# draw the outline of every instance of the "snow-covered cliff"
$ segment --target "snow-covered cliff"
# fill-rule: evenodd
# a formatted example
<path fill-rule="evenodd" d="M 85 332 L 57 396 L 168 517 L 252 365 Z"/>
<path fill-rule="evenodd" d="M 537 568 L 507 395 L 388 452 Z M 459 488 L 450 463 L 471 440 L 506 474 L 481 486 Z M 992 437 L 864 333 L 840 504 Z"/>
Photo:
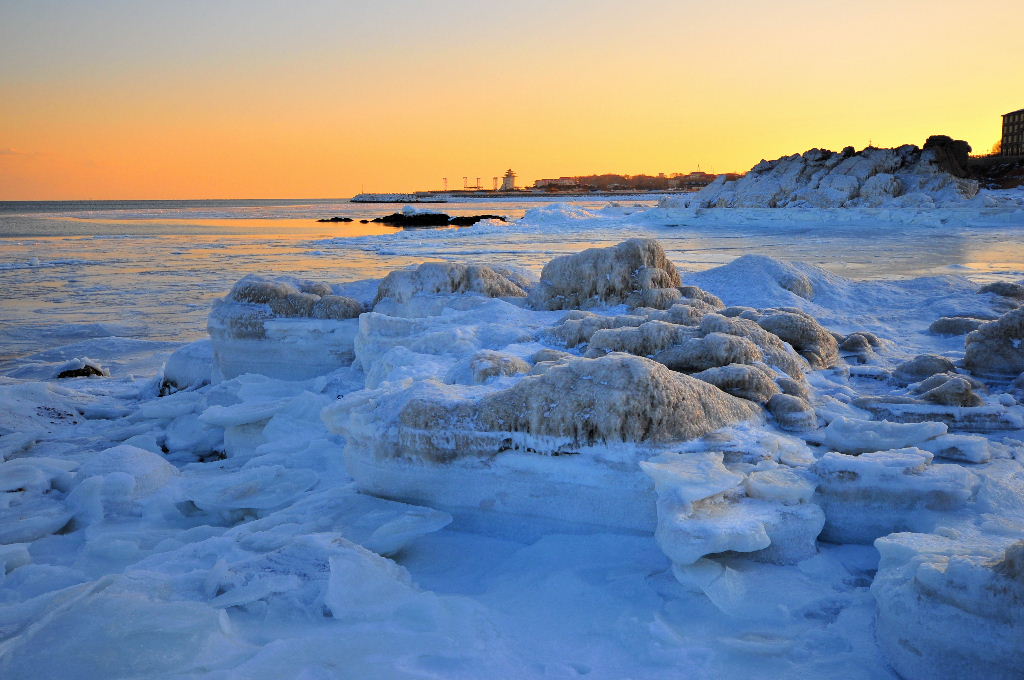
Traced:
<path fill-rule="evenodd" d="M 895 148 L 866 148 L 858 152 L 851 147 L 835 152 L 824 149 L 815 149 L 770 161 L 763 160 L 737 180 L 728 180 L 723 176 L 693 196 L 683 199 L 666 199 L 664 207 L 801 208 L 871 207 L 912 208 L 952 207 L 978 196 L 979 184 L 966 173 L 966 156 L 971 147 L 947 137 L 931 137 L 922 148 L 908 144 Z"/>

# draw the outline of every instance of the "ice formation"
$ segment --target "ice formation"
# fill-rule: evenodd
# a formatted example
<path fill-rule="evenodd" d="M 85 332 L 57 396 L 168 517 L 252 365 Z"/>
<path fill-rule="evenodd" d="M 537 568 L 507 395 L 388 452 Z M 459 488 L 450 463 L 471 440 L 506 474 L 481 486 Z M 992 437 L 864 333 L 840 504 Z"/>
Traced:
<path fill-rule="evenodd" d="M 814 491 L 814 483 L 786 467 L 755 470 L 746 475 L 728 469 L 723 463 L 723 452 L 703 452 L 684 454 L 666 454 L 640 464 L 654 482 L 658 498 L 658 522 L 656 538 L 676 569 L 685 570 L 703 557 L 731 551 L 751 554 L 754 559 L 778 563 L 796 563 L 817 553 L 815 541 L 822 528 L 824 516 L 820 508 L 808 502 Z"/>
<path fill-rule="evenodd" d="M 991 524 L 984 533 L 971 529 L 948 529 L 935 534 L 895 533 L 875 542 L 881 556 L 878 573 L 870 588 L 878 604 L 877 639 L 896 671 L 906 678 L 949 678 L 978 677 L 1007 679 L 1020 677 L 1020 653 L 1024 632 L 1024 540 L 1024 524 Z"/>
<path fill-rule="evenodd" d="M 825 512 L 826 521 L 821 539 L 837 543 L 869 543 L 890 533 L 902 531 L 929 531 L 955 511 L 961 509 L 973 500 L 979 486 L 979 480 L 974 473 L 957 464 L 933 464 L 933 454 L 917 448 L 908 448 L 869 452 L 856 456 L 832 452 L 827 453 L 814 464 L 818 478 L 817 501 Z"/>
<path fill-rule="evenodd" d="M 254 372 L 285 379 L 304 379 L 350 364 L 353 358 L 353 341 L 362 304 L 352 298 L 336 294 L 328 284 L 301 280 L 250 275 L 235 284 L 229 295 L 215 303 L 209 317 L 208 328 L 213 344 L 213 352 L 218 369 L 226 378 L 234 377 L 244 372 Z"/>

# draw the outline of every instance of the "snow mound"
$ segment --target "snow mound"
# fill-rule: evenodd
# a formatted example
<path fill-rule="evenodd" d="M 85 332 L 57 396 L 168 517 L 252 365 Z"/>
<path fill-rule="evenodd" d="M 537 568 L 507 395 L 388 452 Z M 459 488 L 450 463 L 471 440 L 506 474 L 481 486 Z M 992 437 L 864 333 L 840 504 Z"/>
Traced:
<path fill-rule="evenodd" d="M 200 387 L 210 383 L 213 371 L 214 357 L 212 342 L 208 339 L 203 339 L 183 346 L 174 352 L 168 359 L 164 366 L 161 384 L 161 392 L 165 394 L 187 389 Z"/>

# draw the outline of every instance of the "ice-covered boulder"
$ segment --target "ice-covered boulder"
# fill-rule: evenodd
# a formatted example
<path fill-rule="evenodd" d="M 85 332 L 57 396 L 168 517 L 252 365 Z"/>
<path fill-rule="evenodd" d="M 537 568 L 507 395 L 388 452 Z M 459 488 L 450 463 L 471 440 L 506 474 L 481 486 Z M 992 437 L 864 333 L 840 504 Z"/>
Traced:
<path fill-rule="evenodd" d="M 938 335 L 946 335 L 951 336 L 967 334 L 979 328 L 985 323 L 992 319 L 986 319 L 973 316 L 963 315 L 942 316 L 929 326 L 929 332 Z"/>
<path fill-rule="evenodd" d="M 623 327 L 598 330 L 591 336 L 585 356 L 593 358 L 612 352 L 624 352 L 640 356 L 652 356 L 675 345 L 683 343 L 695 336 L 694 328 L 660 321 L 648 321 L 636 327 Z"/>
<path fill-rule="evenodd" d="M 986 323 L 966 336 L 964 366 L 973 373 L 982 376 L 1003 377 L 1016 376 L 1024 370 L 1024 309 L 1008 312 L 995 321 Z"/>
<path fill-rule="evenodd" d="M 528 284 L 524 278 L 510 271 L 488 266 L 446 262 L 427 262 L 414 268 L 392 271 L 380 282 L 374 305 L 387 297 L 403 304 L 415 296 L 426 295 L 471 293 L 490 297 L 525 297 Z"/>
<path fill-rule="evenodd" d="M 584 343 L 588 343 L 593 335 L 599 330 L 632 327 L 637 327 L 647 322 L 646 317 L 637 315 L 627 315 L 607 316 L 580 310 L 573 310 L 547 332 L 565 347 L 572 348 Z"/>
<path fill-rule="evenodd" d="M 839 359 L 838 344 L 832 334 L 823 327 L 810 314 L 794 311 L 777 311 L 758 318 L 757 323 L 763 328 L 788 343 L 816 369 L 827 368 L 835 365 Z"/>
<path fill-rule="evenodd" d="M 840 354 L 848 360 L 862 364 L 874 359 L 876 351 L 883 345 L 881 339 L 873 333 L 865 331 L 858 331 L 842 337 L 838 347 Z"/>
<path fill-rule="evenodd" d="M 824 524 L 824 516 L 820 508 L 809 502 L 815 485 L 791 469 L 783 467 L 753 472 L 746 475 L 727 469 L 721 452 L 695 452 L 691 453 L 668 453 L 640 464 L 653 480 L 658 497 L 658 523 L 655 535 L 660 547 L 672 561 L 675 569 L 685 568 L 706 556 L 730 551 L 750 554 L 751 558 L 776 563 L 793 563 L 816 554 L 815 541 Z"/>
<path fill-rule="evenodd" d="M 700 299 L 692 298 L 683 298 L 681 301 L 664 310 L 648 308 L 637 308 L 634 313 L 641 314 L 649 321 L 663 321 L 675 324 L 690 326 L 695 326 L 699 324 L 704 315 L 722 309 L 721 307 L 713 305 Z"/>
<path fill-rule="evenodd" d="M 809 388 L 806 382 L 783 376 L 778 376 L 775 380 L 782 393 L 798 397 L 809 402 L 811 397 Z"/>
<path fill-rule="evenodd" d="M 812 405 L 803 397 L 782 393 L 772 396 L 766 406 L 783 430 L 798 432 L 813 430 L 818 426 L 816 412 Z"/>
<path fill-rule="evenodd" d="M 285 277 L 277 278 L 249 275 L 235 284 L 229 295 L 215 302 L 208 318 L 208 326 L 217 368 L 224 377 L 231 378 L 244 373 L 256 373 L 287 380 L 305 379 L 351 364 L 353 357 L 353 342 L 362 305 L 354 299 L 333 294 L 333 289 L 327 284 Z"/>
<path fill-rule="evenodd" d="M 982 286 L 978 291 L 979 295 L 988 293 L 1003 297 L 1012 299 L 1020 303 L 1024 303 L 1024 285 L 1012 282 L 998 281 Z"/>
<path fill-rule="evenodd" d="M 84 357 L 75 357 L 65 362 L 56 368 L 53 376 L 58 379 L 101 377 L 109 376 L 111 374 L 97 361 Z"/>
<path fill-rule="evenodd" d="M 345 436 L 345 465 L 361 490 L 374 495 L 441 507 L 463 518 L 480 510 L 579 523 L 649 531 L 653 526 L 653 498 L 635 462 L 642 455 L 635 447 L 689 440 L 725 426 L 759 418 L 761 411 L 755 404 L 729 395 L 707 383 L 676 373 L 649 359 L 613 353 L 597 359 L 564 358 L 506 388 L 450 386 L 427 380 L 399 389 L 366 390 L 348 394 L 322 412 L 329 429 Z M 572 496 L 555 501 L 550 494 Z"/>
<path fill-rule="evenodd" d="M 348 395 L 324 412 L 328 426 L 346 436 L 349 450 L 370 451 L 377 458 L 409 458 L 446 463 L 459 458 L 488 458 L 509 450 L 532 450 L 539 453 L 572 453 L 590 445 L 621 442 L 660 442 L 691 439 L 722 427 L 758 417 L 760 409 L 752 403 L 731 396 L 709 384 L 672 371 L 654 361 L 630 355 L 614 354 L 595 359 L 575 358 L 555 364 L 542 374 L 525 376 L 510 387 L 477 395 L 425 381 L 392 393 L 365 391 Z"/>
<path fill-rule="evenodd" d="M 694 373 L 692 377 L 714 385 L 726 393 L 764 405 L 775 395 L 780 393 L 781 389 L 774 380 L 775 374 L 768 368 L 755 364 L 751 365 L 743 364 L 729 364 L 724 366 L 710 368 L 700 372 Z"/>
<path fill-rule="evenodd" d="M 895 369 L 892 375 L 897 381 L 903 384 L 908 384 L 924 380 L 935 374 L 955 371 L 955 366 L 951 360 L 943 356 L 932 354 L 922 354 L 900 364 Z"/>
<path fill-rule="evenodd" d="M 930 531 L 953 512 L 961 509 L 972 501 L 979 488 L 979 479 L 975 474 L 956 464 L 932 464 L 933 453 L 912 447 L 864 453 L 857 456 L 828 451 L 812 467 L 819 480 L 815 500 L 825 512 L 826 521 L 822 539 L 836 543 L 870 543 L 881 536 L 898 531 Z"/>
<path fill-rule="evenodd" d="M 557 257 L 546 264 L 542 271 L 540 283 L 529 294 L 529 304 L 536 309 L 549 310 L 585 308 L 601 305 L 626 304 L 630 306 L 666 309 L 682 299 L 680 275 L 657 241 L 652 239 L 631 239 L 609 248 L 591 248 L 576 254 Z"/>
<path fill-rule="evenodd" d="M 922 400 L 939 405 L 969 407 L 977 407 L 984 404 L 982 397 L 975 392 L 972 380 L 965 376 L 942 374 L 937 374 L 921 382 L 918 388 Z"/>
<path fill-rule="evenodd" d="M 705 315 L 701 320 L 700 331 L 705 334 L 718 333 L 745 338 L 753 343 L 761 353 L 765 363 L 794 378 L 803 378 L 804 372 L 808 367 L 807 360 L 796 352 L 793 348 L 774 333 L 764 328 L 753 320 L 745 318 L 729 317 L 714 313 Z"/>
<path fill-rule="evenodd" d="M 879 569 L 870 589 L 877 604 L 876 640 L 893 668 L 906 680 L 951 680 L 970 677 L 1003 680 L 1021 678 L 1021 653 L 1024 643 L 1024 524 L 988 527 L 990 531 L 948 530 L 933 534 L 898 533 L 878 539 L 875 543 L 880 555 Z"/>
<path fill-rule="evenodd" d="M 690 338 L 654 354 L 654 360 L 676 371 L 685 372 L 697 372 L 731 364 L 749 364 L 762 361 L 766 358 L 753 342 L 743 337 L 721 333 L 713 332 L 698 338 Z"/>
<path fill-rule="evenodd" d="M 483 384 L 495 378 L 517 375 L 530 372 L 531 366 L 520 357 L 490 350 L 481 350 L 475 354 L 456 363 L 446 376 L 445 382 L 452 384 L 474 385 Z"/>

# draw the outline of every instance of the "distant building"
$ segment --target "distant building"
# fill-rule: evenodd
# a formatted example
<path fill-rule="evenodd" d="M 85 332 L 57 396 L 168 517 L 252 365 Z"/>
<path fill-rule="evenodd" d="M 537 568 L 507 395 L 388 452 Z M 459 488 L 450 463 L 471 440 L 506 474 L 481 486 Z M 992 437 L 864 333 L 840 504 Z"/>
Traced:
<path fill-rule="evenodd" d="M 672 183 L 669 185 L 676 188 L 692 190 L 702 188 L 715 180 L 718 175 L 697 171 L 686 174 L 674 174 Z"/>
<path fill-rule="evenodd" d="M 515 181 L 516 175 L 512 169 L 508 169 L 503 177 L 500 191 L 515 191 Z"/>
<path fill-rule="evenodd" d="M 543 179 L 536 180 L 534 184 L 534 188 L 539 189 L 545 189 L 574 188 L 579 186 L 579 182 L 578 178 L 572 177 L 559 177 L 561 178 Z"/>
<path fill-rule="evenodd" d="M 1003 115 L 1001 150 L 1001 154 L 1007 156 L 1015 156 L 1024 155 L 1024 109 L 1020 109 Z"/>

